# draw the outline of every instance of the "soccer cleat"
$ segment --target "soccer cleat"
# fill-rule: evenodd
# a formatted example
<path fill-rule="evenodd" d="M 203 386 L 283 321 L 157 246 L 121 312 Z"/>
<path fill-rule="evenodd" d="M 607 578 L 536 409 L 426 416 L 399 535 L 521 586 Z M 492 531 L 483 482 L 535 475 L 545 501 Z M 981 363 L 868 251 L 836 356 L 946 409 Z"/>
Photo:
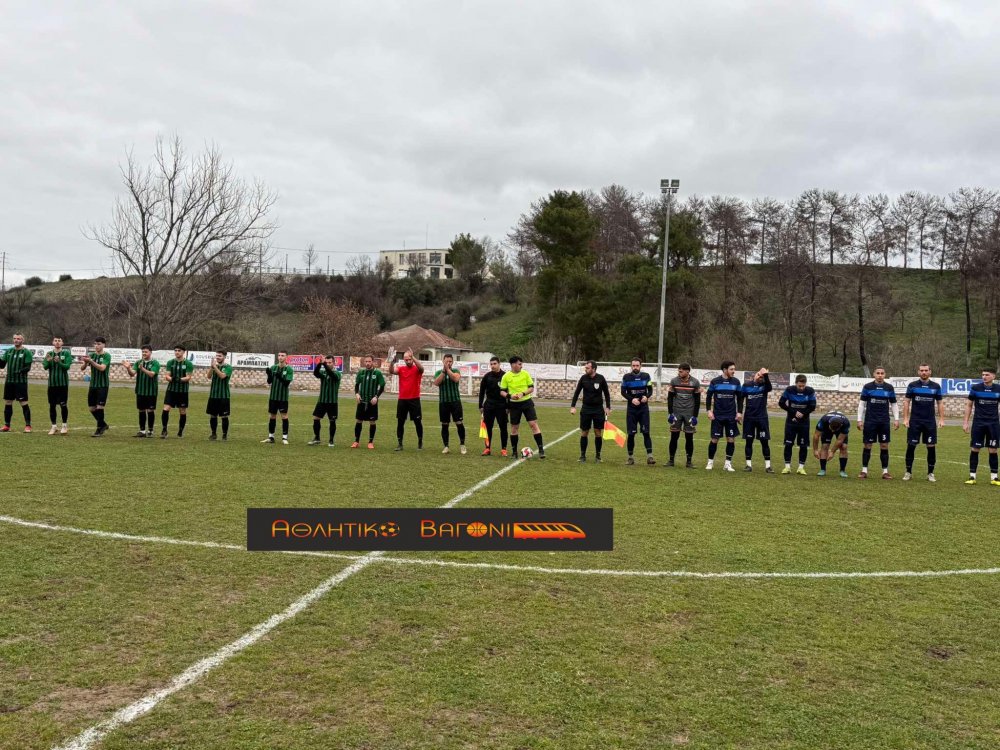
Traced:
<path fill-rule="evenodd" d="M 796 472 L 796 474 L 804 476 L 808 475 L 807 474 L 807 472 L 804 466 L 799 466 Z"/>
<path fill-rule="evenodd" d="M 792 472 L 791 467 L 786 465 L 782 470 L 781 473 L 783 475 L 790 475 Z"/>
<path fill-rule="evenodd" d="M 333 448 L 335 447 L 335 443 L 333 442 L 328 442 L 327 444 L 329 448 Z"/>
<path fill-rule="evenodd" d="M 360 443 L 358 441 L 354 441 L 351 445 L 351 449 L 356 449 L 360 447 Z"/>
<path fill-rule="evenodd" d="M 368 450 L 374 450 L 375 447 L 373 442 L 368 442 L 367 447 Z"/>
<path fill-rule="evenodd" d="M 669 459 L 667 463 L 664 465 L 667 467 L 674 467 L 675 463 L 674 459 Z"/>
<path fill-rule="evenodd" d="M 883 472 L 882 477 L 883 480 L 891 480 L 893 479 L 892 475 L 888 472 Z"/>
<path fill-rule="evenodd" d="M 545 458 L 545 453 L 544 448 L 540 448 L 538 452 L 537 456 L 540 460 Z"/>
<path fill-rule="evenodd" d="M 488 448 L 485 448 L 481 454 L 481 456 L 490 456 L 491 454 L 491 449 L 487 447 Z"/>
<path fill-rule="evenodd" d="M 933 483 L 937 482 L 936 481 L 935 475 L 933 473 L 929 473 L 927 477 L 927 481 Z"/>
<path fill-rule="evenodd" d="M 631 456 L 629 456 L 626 461 L 626 465 L 630 465 L 630 466 L 635 464 L 634 458 Z"/>
<path fill-rule="evenodd" d="M 775 473 L 772 467 L 769 466 L 765 468 L 765 473 L 772 474 L 774 474 Z"/>
<path fill-rule="evenodd" d="M 403 450 L 403 446 L 402 443 L 399 443 L 395 449 L 394 447 L 394 452 L 399 452 Z"/>
<path fill-rule="evenodd" d="M 283 436 L 282 439 L 282 444 L 284 445 L 288 445 L 289 443 L 288 438 L 287 436 Z"/>
<path fill-rule="evenodd" d="M 743 471 L 746 472 L 751 472 L 753 471 L 752 466 L 748 465 L 744 467 Z"/>
<path fill-rule="evenodd" d="M 166 439 L 168 435 L 167 429 L 163 429 L 160 434 L 160 438 L 162 439 Z M 273 438 L 272 437 L 271 442 L 273 442 Z M 261 441 L 264 442 L 268 442 L 266 441 Z"/>
<path fill-rule="evenodd" d="M 260 442 L 263 444 L 274 444 L 275 440 L 274 436 L 269 436 Z M 165 433 L 160 437 L 166 437 Z"/>
<path fill-rule="evenodd" d="M 501 449 L 501 457 L 506 457 L 508 456 L 508 452 L 507 449 L 503 448 L 505 449 Z"/>
<path fill-rule="evenodd" d="M 910 471 L 906 471 L 902 477 L 902 481 L 910 481 L 912 477 L 912 475 Z"/>
<path fill-rule="evenodd" d="M 56 425 L 52 425 L 48 433 L 49 436 L 57 434 L 58 429 Z"/>
<path fill-rule="evenodd" d="M 146 437 L 146 433 L 144 430 L 140 430 L 133 436 L 136 438 L 144 438 Z M 54 432 L 50 432 L 50 434 L 54 434 Z"/>
<path fill-rule="evenodd" d="M 845 470 L 841 470 L 838 475 L 842 478 L 848 478 L 848 475 L 846 471 Z"/>
<path fill-rule="evenodd" d="M 578 459 L 578 462 L 581 463 L 585 463 L 586 461 L 586 457 L 585 455 L 581 455 Z"/>
<path fill-rule="evenodd" d="M 647 465 L 655 465 L 656 461 L 654 457 L 650 455 L 648 455 L 646 461 Z"/>
<path fill-rule="evenodd" d="M 308 442 L 307 445 L 319 445 L 321 444 L 321 440 L 317 439 L 313 439 Z"/>
<path fill-rule="evenodd" d="M 211 433 L 208 439 L 211 441 L 216 441 L 218 438 L 216 433 Z"/>
<path fill-rule="evenodd" d="M 991 479 L 990 484 L 993 486 L 1000 486 L 1000 479 Z"/>
<path fill-rule="evenodd" d="M 60 434 L 64 435 L 68 434 L 69 430 L 68 426 L 67 424 L 63 424 L 61 430 L 60 429 Z M 150 437 L 152 433 L 150 431 Z"/>
<path fill-rule="evenodd" d="M 422 451 L 423 445 L 422 439 L 420 440 L 418 440 L 418 444 L 417 449 Z"/>
<path fill-rule="evenodd" d="M 861 471 L 858 476 L 859 479 L 867 479 L 868 475 L 867 471 Z"/>
<path fill-rule="evenodd" d="M 706 464 L 706 470 L 709 471 L 713 470 L 714 465 L 714 461 L 711 459 L 709 459 Z"/>
<path fill-rule="evenodd" d="M 600 455 L 596 455 L 594 461 L 599 464 L 600 463 L 602 463 L 602 459 Z"/>
<path fill-rule="evenodd" d="M 0 428 L 0 432 L 10 432 L 10 426 L 5 424 L 1 427 Z"/>
<path fill-rule="evenodd" d="M 96 438 L 100 437 L 103 435 L 103 431 L 98 428 L 91 436 L 91 437 Z"/>
<path fill-rule="evenodd" d="M 467 448 L 464 444 L 460 446 L 460 454 L 462 455 L 466 455 L 467 453 Z"/>
<path fill-rule="evenodd" d="M 686 460 L 685 468 L 686 468 L 690 469 L 694 467 L 693 463 L 691 459 Z"/>
<path fill-rule="evenodd" d="M 227 441 L 228 439 L 228 435 L 227 433 L 223 433 L 222 437 L 222 441 Z"/>
<path fill-rule="evenodd" d="M 974 485 L 978 484 L 976 478 L 970 477 L 969 479 L 964 482 L 964 484 L 969 485 Z"/>
<path fill-rule="evenodd" d="M 449 454 L 450 452 L 450 448 L 447 446 L 445 446 L 442 451 L 442 454 Z"/>
<path fill-rule="evenodd" d="M 735 470 L 733 467 L 731 463 L 727 462 L 724 465 L 724 471 L 730 472 L 734 472 Z"/>
<path fill-rule="evenodd" d="M 26 425 L 24 429 L 25 434 L 26 433 L 30 433 L 32 432 L 32 428 L 30 425 Z"/>
<path fill-rule="evenodd" d="M 821 477 L 825 477 L 826 475 L 826 471 L 825 469 L 821 469 L 817 472 L 817 476 Z"/>

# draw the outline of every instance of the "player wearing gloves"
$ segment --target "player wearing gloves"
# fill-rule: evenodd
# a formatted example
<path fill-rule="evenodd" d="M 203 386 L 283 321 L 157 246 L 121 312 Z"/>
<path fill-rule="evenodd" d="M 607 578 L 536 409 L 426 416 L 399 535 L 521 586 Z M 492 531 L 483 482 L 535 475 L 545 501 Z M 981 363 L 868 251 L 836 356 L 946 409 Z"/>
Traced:
<path fill-rule="evenodd" d="M 670 432 L 669 459 L 666 466 L 673 467 L 675 460 L 679 437 L 683 430 L 685 436 L 686 468 L 693 468 L 694 435 L 698 421 L 697 417 L 699 412 L 701 399 L 701 383 L 691 377 L 691 368 L 689 364 L 683 363 L 678 366 L 678 376 L 670 381 L 668 393 L 668 420 Z"/>

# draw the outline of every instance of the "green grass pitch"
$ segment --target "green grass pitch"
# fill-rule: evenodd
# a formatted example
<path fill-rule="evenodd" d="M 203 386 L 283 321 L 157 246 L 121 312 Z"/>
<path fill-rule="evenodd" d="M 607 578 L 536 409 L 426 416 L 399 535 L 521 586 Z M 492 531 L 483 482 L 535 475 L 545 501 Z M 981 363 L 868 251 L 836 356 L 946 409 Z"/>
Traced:
<path fill-rule="evenodd" d="M 361 570 L 259 641 L 96 745 L 109 750 L 399 748 L 995 748 L 1000 745 L 1000 576 L 750 579 L 620 576 L 377 562 Z M 615 508 L 615 551 L 607 553 L 398 553 L 396 558 L 568 569 L 718 572 L 860 572 L 983 569 L 1000 565 L 1000 488 L 989 486 L 985 453 L 978 487 L 966 487 L 968 440 L 956 426 L 942 430 L 936 485 L 925 482 L 925 449 L 919 448 L 914 482 L 902 483 L 903 429 L 893 434 L 892 483 L 873 478 L 859 482 L 860 442 L 853 432 L 848 479 L 818 476 L 810 455 L 808 477 L 765 475 L 758 447 L 753 474 L 705 472 L 705 426 L 697 438 L 696 469 L 663 468 L 667 445 L 663 412 L 654 414 L 656 466 L 624 466 L 625 450 L 608 445 L 601 465 L 579 463 L 575 434 L 463 500 L 465 507 L 608 506 Z M 95 537 L 4 523 L 0 527 L 0 749 L 54 748 L 153 690 L 269 618 L 349 564 L 351 560 L 261 553 Z M 290 446 L 264 445 L 266 396 L 237 395 L 230 441 L 209 443 L 204 393 L 194 393 L 185 438 L 165 440 L 132 438 L 137 428 L 131 392 L 112 389 L 107 436 L 93 440 L 82 389 L 71 390 L 71 435 L 48 437 L 42 387 L 33 387 L 36 433 L 14 432 L 0 436 L 0 515 L 66 527 L 244 545 L 246 506 L 439 506 L 504 467 L 502 458 L 481 458 L 475 419 L 470 419 L 469 455 L 441 455 L 435 402 L 425 398 L 425 449 L 418 453 L 410 424 L 406 452 L 395 453 L 394 403 L 385 404 L 374 451 L 351 450 L 353 403 L 345 401 L 336 447 L 310 446 L 312 397 L 294 397 Z M 542 406 L 538 416 L 548 443 L 577 426 L 565 407 Z"/>

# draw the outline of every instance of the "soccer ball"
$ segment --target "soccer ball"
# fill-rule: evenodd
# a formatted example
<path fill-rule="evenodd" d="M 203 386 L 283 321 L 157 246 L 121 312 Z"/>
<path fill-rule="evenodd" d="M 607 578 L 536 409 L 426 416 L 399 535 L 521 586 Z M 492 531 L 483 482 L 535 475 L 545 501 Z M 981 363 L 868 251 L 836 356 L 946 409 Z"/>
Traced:
<path fill-rule="evenodd" d="M 521 451 L 522 458 L 527 459 L 533 456 L 533 450 L 529 447 L 524 447 Z"/>
<path fill-rule="evenodd" d="M 382 537 L 394 537 L 398 535 L 399 531 L 398 525 L 394 522 L 388 522 L 380 525 L 379 528 L 379 532 Z"/>

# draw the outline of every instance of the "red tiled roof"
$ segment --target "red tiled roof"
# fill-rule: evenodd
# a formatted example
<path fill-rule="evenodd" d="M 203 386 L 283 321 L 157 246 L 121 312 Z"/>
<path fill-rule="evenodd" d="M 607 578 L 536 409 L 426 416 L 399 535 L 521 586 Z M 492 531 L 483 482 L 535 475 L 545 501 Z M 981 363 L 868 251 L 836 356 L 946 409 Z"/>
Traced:
<path fill-rule="evenodd" d="M 375 337 L 376 342 L 389 345 L 400 351 L 410 348 L 414 351 L 427 348 L 448 349 L 467 351 L 471 351 L 470 347 L 437 331 L 421 327 L 417 325 L 411 325 L 398 330 L 381 333 Z"/>

